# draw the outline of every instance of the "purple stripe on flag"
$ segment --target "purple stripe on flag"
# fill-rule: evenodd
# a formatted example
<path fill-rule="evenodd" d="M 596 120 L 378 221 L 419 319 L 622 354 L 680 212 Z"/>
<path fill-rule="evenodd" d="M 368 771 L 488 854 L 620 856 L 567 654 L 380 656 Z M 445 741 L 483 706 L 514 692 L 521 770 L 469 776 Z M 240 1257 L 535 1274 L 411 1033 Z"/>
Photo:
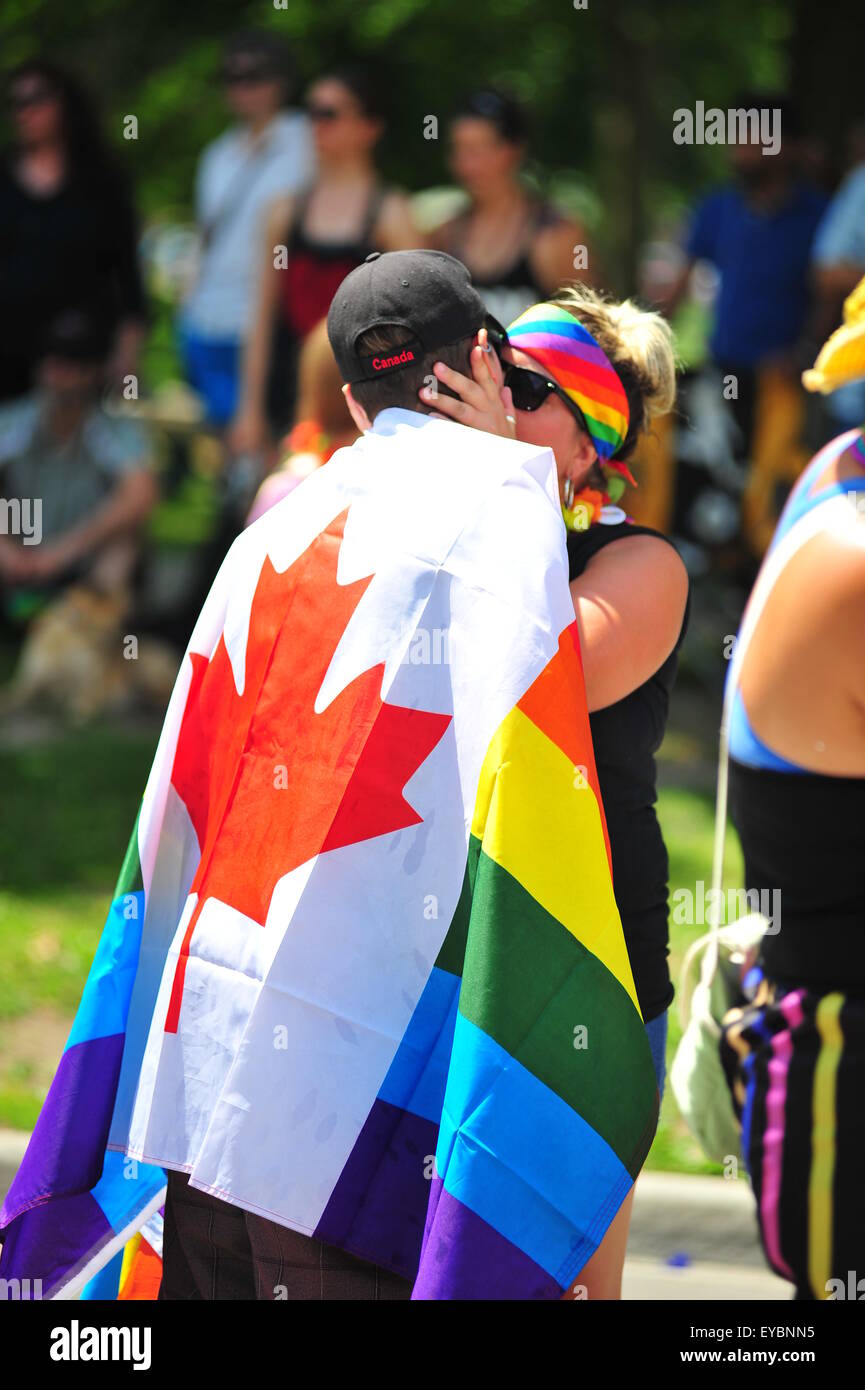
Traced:
<path fill-rule="evenodd" d="M 114 1233 L 99 1205 L 88 1191 L 41 1205 L 25 1213 L 4 1233 L 2 1251 L 0 1255 L 0 1277 L 6 1280 L 42 1278 L 42 1286 L 36 1297 L 48 1296 L 61 1278 L 76 1272 Z"/>
<path fill-rule="evenodd" d="M 432 1171 L 439 1127 L 434 1122 L 377 1099 L 373 1106 L 315 1230 L 315 1237 L 413 1279 L 417 1270 L 432 1181 L 424 1175 Z"/>
<path fill-rule="evenodd" d="M 124 1043 L 124 1035 L 118 1034 L 80 1043 L 66 1050 L 63 1054 L 24 1157 L 0 1213 L 0 1229 L 33 1206 L 52 1198 L 87 1192 L 98 1182 L 101 1175 Z"/>
<path fill-rule="evenodd" d="M 560 1298 L 564 1290 L 544 1269 L 448 1192 L 438 1177 L 433 1184 L 419 1270 L 412 1296 L 414 1300 L 547 1300 Z"/>

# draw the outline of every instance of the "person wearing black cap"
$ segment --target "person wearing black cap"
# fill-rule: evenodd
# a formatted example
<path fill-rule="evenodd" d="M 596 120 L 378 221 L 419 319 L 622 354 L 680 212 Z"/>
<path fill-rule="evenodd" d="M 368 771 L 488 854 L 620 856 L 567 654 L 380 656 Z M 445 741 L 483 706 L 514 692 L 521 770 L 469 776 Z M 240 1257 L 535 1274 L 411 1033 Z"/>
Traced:
<path fill-rule="evenodd" d="M 327 320 L 328 336 L 345 384 L 343 389 L 351 415 L 361 432 L 369 431 L 382 411 L 393 410 L 434 413 L 434 404 L 426 408 L 416 394 L 425 383 L 447 392 L 432 374 L 435 361 L 443 361 L 458 371 L 470 371 L 470 354 L 476 346 L 491 351 L 504 332 L 488 312 L 464 264 L 444 252 L 428 249 L 372 254 L 344 280 L 334 296 Z"/>
<path fill-rule="evenodd" d="M 111 340 L 110 329 L 82 311 L 68 311 L 50 326 L 39 365 L 37 392 L 0 408 L 0 494 L 7 505 L 18 502 L 9 515 L 21 518 L 20 534 L 0 534 L 0 601 L 8 619 L 22 622 L 54 594 L 75 580 L 109 593 L 122 589 L 129 580 L 137 554 L 136 535 L 156 501 L 150 436 L 139 421 L 107 413 L 100 404 Z"/>
<path fill-rule="evenodd" d="M 309 121 L 298 111 L 284 109 L 292 81 L 290 57 L 282 41 L 275 35 L 253 31 L 235 36 L 227 45 L 220 74 L 228 106 L 239 122 L 206 148 L 201 157 L 196 180 L 196 204 L 203 254 L 198 279 L 180 317 L 180 333 L 187 374 L 193 387 L 204 397 L 209 420 L 220 427 L 230 420 L 236 410 L 241 348 L 252 312 L 261 221 L 272 199 L 293 193 L 311 178 L 315 166 Z"/>
<path fill-rule="evenodd" d="M 339 453 L 243 533 L 238 546 L 261 549 L 268 535 L 280 532 L 280 511 L 290 532 L 295 508 L 301 508 L 342 469 L 365 478 L 362 501 L 353 513 L 352 527 L 373 567 L 391 551 L 381 544 L 380 529 L 392 516 L 392 462 L 407 480 L 411 498 L 421 493 L 429 476 L 430 499 L 424 522 L 438 509 L 440 526 L 458 529 L 463 504 L 475 524 L 482 499 L 480 530 L 474 534 L 483 571 L 494 575 L 498 559 L 509 571 L 513 546 L 495 523 L 496 493 L 531 466 L 530 489 L 508 516 L 522 538 L 531 537 L 534 523 L 542 522 L 536 544 L 542 552 L 549 538 L 546 522 L 556 520 L 552 496 L 553 454 L 445 420 L 417 397 L 436 360 L 468 372 L 472 353 L 491 352 L 502 331 L 490 318 L 464 264 L 435 249 L 373 253 L 347 275 L 334 294 L 327 319 L 328 338 L 343 381 L 348 408 L 363 437 Z M 252 1201 L 224 1200 L 212 1188 L 169 1163 L 160 1301 L 276 1299 L 295 1301 L 409 1300 L 413 1287 L 403 1252 L 390 1255 L 391 1269 L 356 1256 L 354 1232 L 330 1233 L 325 1240 L 258 1213 L 273 1209 L 257 1191 Z M 394 1206 L 426 1201 L 428 1173 L 408 1197 L 394 1192 Z M 446 460 L 448 483 L 434 499 L 435 464 Z M 297 581 L 297 607 L 303 607 L 303 585 L 319 583 L 316 569 Z M 319 1061 L 325 1074 L 338 1065 L 330 1051 Z M 277 1076 L 272 1104 L 284 1122 Z M 389 1214 L 374 1209 L 364 1220 L 388 1222 Z M 250 617 L 249 642 L 254 640 L 253 623 L 271 620 Z M 232 1152 L 239 1157 L 242 1146 L 235 1135 Z M 462 485 L 462 463 L 473 476 Z M 546 469 L 550 482 L 545 490 L 541 477 Z M 293 814 L 305 814 L 301 803 Z"/>

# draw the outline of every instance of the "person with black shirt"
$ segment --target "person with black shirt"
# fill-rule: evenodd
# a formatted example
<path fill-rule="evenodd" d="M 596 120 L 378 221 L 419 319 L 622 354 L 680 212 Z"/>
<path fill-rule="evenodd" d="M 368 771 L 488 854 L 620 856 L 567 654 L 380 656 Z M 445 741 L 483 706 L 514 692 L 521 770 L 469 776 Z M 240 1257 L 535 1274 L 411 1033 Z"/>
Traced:
<path fill-rule="evenodd" d="M 473 380 L 436 363 L 435 378 L 456 397 L 423 387 L 421 397 L 448 417 L 510 437 L 551 447 L 556 458 L 566 526 L 571 588 L 579 630 L 597 772 L 609 834 L 614 886 L 638 997 L 661 1091 L 663 1087 L 666 1013 L 674 995 L 668 968 L 668 858 L 656 812 L 656 753 L 664 734 L 677 659 L 688 618 L 688 580 L 685 566 L 671 542 L 658 532 L 632 524 L 617 503 L 631 477 L 626 461 L 652 420 L 670 409 L 676 392 L 671 331 L 660 315 L 644 312 L 628 301 L 615 303 L 589 287 L 575 284 L 527 310 L 509 328 L 498 345 L 501 368 L 494 352 L 472 351 Z M 632 1199 L 629 1195 L 579 1280 L 593 1298 L 619 1298 Z"/>
<path fill-rule="evenodd" d="M 135 371 L 145 318 L 145 299 L 137 259 L 137 237 L 134 213 L 123 182 L 104 147 L 88 99 L 70 76 L 48 61 L 32 60 L 14 70 L 6 81 L 15 134 L 14 143 L 0 163 L 0 400 L 25 396 L 34 385 L 36 367 L 48 328 L 64 311 L 79 310 L 106 325 L 113 336 L 108 376 L 118 382 Z"/>

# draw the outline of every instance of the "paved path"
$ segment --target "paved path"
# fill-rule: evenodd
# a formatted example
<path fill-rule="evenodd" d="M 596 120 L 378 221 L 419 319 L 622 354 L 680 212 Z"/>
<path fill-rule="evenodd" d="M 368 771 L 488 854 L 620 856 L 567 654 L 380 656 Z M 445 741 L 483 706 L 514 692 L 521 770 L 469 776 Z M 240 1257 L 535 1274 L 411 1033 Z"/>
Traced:
<path fill-rule="evenodd" d="M 792 1287 L 769 1271 L 759 1244 L 754 1201 L 746 1178 L 728 1179 L 647 1172 L 638 1179 L 622 1295 L 627 1299 L 678 1300 L 790 1300 Z"/>

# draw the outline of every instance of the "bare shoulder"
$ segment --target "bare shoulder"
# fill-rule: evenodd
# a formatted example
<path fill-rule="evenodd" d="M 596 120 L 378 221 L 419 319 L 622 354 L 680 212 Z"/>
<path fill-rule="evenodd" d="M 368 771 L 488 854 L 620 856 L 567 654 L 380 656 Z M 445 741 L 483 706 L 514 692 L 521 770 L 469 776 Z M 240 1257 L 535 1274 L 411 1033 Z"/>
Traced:
<path fill-rule="evenodd" d="M 615 542 L 604 547 L 587 564 L 583 578 L 591 577 L 591 583 L 596 584 L 607 577 L 639 585 L 644 596 L 662 593 L 668 597 L 680 596 L 683 608 L 687 596 L 689 580 L 686 567 L 674 546 L 659 536 L 636 534 L 632 536 L 624 535 Z"/>
<path fill-rule="evenodd" d="M 530 255 L 533 268 L 540 281 L 553 288 L 562 282 L 574 276 L 575 270 L 580 263 L 577 258 L 580 248 L 584 248 L 586 263 L 588 259 L 586 232 L 578 222 L 564 214 L 560 214 L 537 230 L 533 239 Z"/>
<path fill-rule="evenodd" d="M 827 604 L 848 599 L 852 602 L 859 602 L 865 595 L 865 514 L 851 514 L 837 526 L 829 527 L 815 535 L 790 559 L 778 582 L 818 591 Z"/>

